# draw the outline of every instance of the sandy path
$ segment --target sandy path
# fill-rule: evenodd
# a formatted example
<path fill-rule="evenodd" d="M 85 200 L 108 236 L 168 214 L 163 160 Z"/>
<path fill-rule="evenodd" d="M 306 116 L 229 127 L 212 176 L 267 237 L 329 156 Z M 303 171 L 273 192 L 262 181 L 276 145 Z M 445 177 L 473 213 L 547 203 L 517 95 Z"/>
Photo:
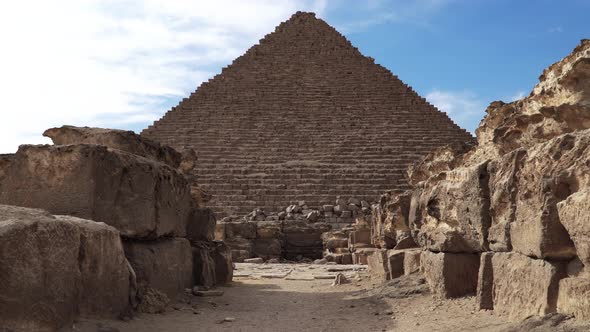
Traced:
<path fill-rule="evenodd" d="M 473 331 L 498 332 L 512 325 L 504 318 L 495 316 L 490 311 L 476 311 L 474 298 L 441 301 L 433 298 L 424 288 L 412 284 L 417 278 L 409 279 L 411 285 L 397 284 L 386 287 L 368 277 L 365 272 L 347 272 L 349 276 L 359 275 L 360 279 L 346 285 L 331 286 L 332 280 L 307 278 L 312 274 L 323 275 L 329 273 L 298 264 L 290 274 L 292 281 L 285 278 L 260 278 L 261 273 L 278 276 L 285 273 L 285 267 L 265 268 L 260 273 L 244 272 L 244 268 L 239 266 L 237 275 L 245 275 L 236 278 L 231 287 L 223 287 L 224 295 L 219 297 L 187 297 L 189 303 L 177 303 L 164 314 L 140 314 L 130 322 L 116 321 L 81 321 L 71 331 L 94 332 L 134 331 L 151 332 L 172 331 L 176 332 L 213 331 L 407 331 L 415 332 L 448 331 Z M 407 295 L 418 289 L 422 290 L 417 294 Z M 226 318 L 233 318 L 231 322 L 221 322 Z"/>

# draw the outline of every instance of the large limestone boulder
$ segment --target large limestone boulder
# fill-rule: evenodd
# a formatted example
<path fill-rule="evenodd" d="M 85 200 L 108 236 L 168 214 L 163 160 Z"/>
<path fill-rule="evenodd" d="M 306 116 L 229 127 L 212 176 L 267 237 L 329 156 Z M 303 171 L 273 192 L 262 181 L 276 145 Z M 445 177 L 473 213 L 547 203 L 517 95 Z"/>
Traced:
<path fill-rule="evenodd" d="M 0 320 L 2 327 L 12 331 L 54 331 L 71 323 L 77 316 L 114 318 L 125 311 L 129 305 L 130 291 L 130 273 L 123 251 L 118 231 L 110 226 L 92 221 L 69 217 L 53 216 L 42 210 L 0 205 L 0 295 Z"/>
<path fill-rule="evenodd" d="M 192 212 L 187 224 L 187 232 L 186 236 L 191 242 L 202 241 L 213 241 L 215 237 L 216 218 L 214 213 L 211 209 L 205 208 L 194 208 Z"/>
<path fill-rule="evenodd" d="M 136 134 L 132 131 L 128 131 L 113 129 L 68 126 L 68 125 L 57 128 L 50 128 L 43 133 L 43 136 L 50 137 L 55 145 L 66 145 L 89 144 L 99 145 L 123 151 L 150 159 L 162 162 L 175 169 L 180 167 L 182 160 L 182 154 L 170 147 L 151 140 Z"/>
<path fill-rule="evenodd" d="M 419 183 L 427 180 L 431 177 L 443 172 L 447 172 L 462 165 L 463 160 L 466 154 L 474 148 L 475 142 L 471 141 L 472 142 L 457 142 L 437 148 L 428 154 L 409 168 L 407 170 L 409 183 L 413 186 L 415 186 Z"/>
<path fill-rule="evenodd" d="M 511 239 L 513 250 L 532 257 L 541 258 L 567 259 L 575 257 L 576 252 L 575 247 L 568 233 L 560 220 L 557 204 L 581 188 L 588 188 L 590 181 L 590 129 L 560 136 L 530 148 L 518 174 L 515 220 L 511 225 Z"/>
<path fill-rule="evenodd" d="M 0 203 L 45 209 L 54 214 L 71 215 L 106 223 L 118 229 L 123 236 L 133 238 L 156 238 L 168 235 L 184 236 L 186 232 L 186 225 L 192 206 L 189 186 L 184 176 L 177 171 L 161 163 L 117 150 L 95 145 L 40 146 L 22 145 L 12 160 L 0 185 Z"/>
<path fill-rule="evenodd" d="M 531 258 L 518 253 L 502 253 L 493 253 L 490 260 L 488 254 L 487 258 L 481 260 L 481 268 L 488 273 L 482 273 L 490 278 L 479 284 L 478 294 L 483 294 L 478 300 L 488 301 L 483 305 L 479 306 L 483 308 L 489 308 L 489 294 L 493 300 L 492 306 L 494 310 L 515 320 L 523 319 L 531 315 L 544 315 L 556 312 L 560 279 L 566 276 L 566 268 L 565 263 L 551 262 L 545 260 Z"/>
<path fill-rule="evenodd" d="M 560 222 L 563 224 L 574 243 L 576 249 L 577 255 L 587 269 L 590 267 L 590 187 L 584 190 L 573 194 L 566 199 L 557 204 L 558 211 Z"/>
<path fill-rule="evenodd" d="M 487 161 L 478 165 L 467 168 L 457 168 L 421 183 L 419 188 L 415 190 L 412 199 L 409 217 L 414 239 L 421 247 L 434 251 L 463 253 L 485 251 L 487 247 L 487 233 L 490 225 L 489 206 L 489 199 Z"/>
<path fill-rule="evenodd" d="M 173 299 L 187 288 L 191 288 L 193 284 L 193 257 L 190 242 L 184 238 L 165 238 L 160 240 L 148 241 L 142 241 L 128 240 L 124 241 L 125 254 L 136 274 L 137 282 L 140 287 L 149 287 L 161 292 L 168 296 L 168 298 Z"/>
<path fill-rule="evenodd" d="M 477 289 L 479 265 L 480 261 L 479 255 L 475 254 L 443 253 L 438 253 L 427 251 L 423 251 L 420 258 L 420 269 L 429 285 L 431 292 L 437 296 L 444 298 L 455 298 L 475 294 Z"/>
<path fill-rule="evenodd" d="M 192 250 L 193 256 L 193 272 L 195 284 L 209 287 L 218 286 L 222 286 L 231 282 L 233 277 L 233 268 L 231 256 L 231 251 L 227 245 L 222 242 L 198 242 L 193 244 Z"/>
<path fill-rule="evenodd" d="M 590 320 L 590 277 L 586 276 L 573 277 L 561 279 L 559 283 L 559 293 L 557 303 L 557 310 L 558 312 L 574 316 L 578 319 L 587 321 Z"/>
<path fill-rule="evenodd" d="M 379 203 L 372 206 L 372 211 L 371 240 L 373 244 L 381 248 L 392 249 L 397 245 L 409 239 L 411 242 L 410 246 L 414 245 L 409 226 L 409 213 L 411 201 L 411 190 L 400 194 L 387 193 L 381 197 Z"/>

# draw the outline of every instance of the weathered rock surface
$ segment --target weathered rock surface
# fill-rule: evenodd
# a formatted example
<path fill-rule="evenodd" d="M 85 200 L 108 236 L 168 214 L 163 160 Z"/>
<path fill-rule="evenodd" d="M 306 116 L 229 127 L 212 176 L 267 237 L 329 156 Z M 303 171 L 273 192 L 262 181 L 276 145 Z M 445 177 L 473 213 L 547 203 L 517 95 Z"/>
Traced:
<path fill-rule="evenodd" d="M 129 304 L 130 290 L 129 272 L 117 230 L 102 223 L 70 217 L 53 216 L 42 210 L 0 205 L 0 295 L 0 320 L 2 327 L 15 331 L 53 331 L 71 323 L 77 316 L 114 318 L 126 310 Z M 97 286 L 101 289 L 98 293 Z"/>
<path fill-rule="evenodd" d="M 511 238 L 513 250 L 532 257 L 543 258 L 567 259 L 575 257 L 575 247 L 566 230 L 560 221 L 557 204 L 581 188 L 588 188 L 590 180 L 590 129 L 560 136 L 543 143 L 538 144 L 528 150 L 519 174 L 516 199 L 517 205 L 515 220 L 511 225 Z"/>
<path fill-rule="evenodd" d="M 213 241 L 215 237 L 216 217 L 211 209 L 203 208 L 197 208 L 192 210 L 191 215 L 187 223 L 186 237 L 192 242 L 201 241 Z"/>
<path fill-rule="evenodd" d="M 540 259 L 534 259 L 518 253 L 493 253 L 492 257 L 483 258 L 481 270 L 488 271 L 486 279 L 479 283 L 478 293 L 483 295 L 477 298 L 482 302 L 479 307 L 488 307 L 490 293 L 493 300 L 493 309 L 499 313 L 508 315 L 510 319 L 523 319 L 531 315 L 543 315 L 556 312 L 560 279 L 565 277 L 565 263 L 553 263 Z"/>
<path fill-rule="evenodd" d="M 559 282 L 559 293 L 557 303 L 557 308 L 558 312 L 570 315 L 572 315 L 578 319 L 587 321 L 590 320 L 590 277 L 586 276 L 582 277 L 573 277 L 561 279 Z"/>
<path fill-rule="evenodd" d="M 193 256 L 193 272 L 195 284 L 209 287 L 216 286 L 222 286 L 232 281 L 233 275 L 233 270 L 231 256 L 231 251 L 227 245 L 222 242 L 199 242 L 193 244 L 192 250 Z"/>
<path fill-rule="evenodd" d="M 436 253 L 428 251 L 423 251 L 420 259 L 421 269 L 420 269 L 428 283 L 432 293 L 443 298 L 452 298 L 475 294 L 477 288 L 479 264 L 480 260 L 478 254 L 440 253 Z"/>
<path fill-rule="evenodd" d="M 161 292 L 173 299 L 187 288 L 191 288 L 193 284 L 193 257 L 190 243 L 187 239 L 181 238 L 167 238 L 163 239 L 150 241 L 140 241 L 128 240 L 124 241 L 125 254 L 136 274 L 138 285 L 152 288 Z"/>
<path fill-rule="evenodd" d="M 284 252 L 285 258 L 289 259 L 293 259 L 300 255 L 312 259 L 317 259 L 322 258 L 323 246 L 321 235 L 331 229 L 331 226 L 325 223 L 315 223 L 309 224 L 305 222 L 299 222 L 295 221 L 293 222 L 285 223 L 283 226 L 283 231 L 285 243 Z"/>
<path fill-rule="evenodd" d="M 453 252 L 479 252 L 487 249 L 487 233 L 490 225 L 489 208 L 489 200 L 487 162 L 468 168 L 457 168 L 421 183 L 421 187 L 416 189 L 412 198 L 411 209 L 409 217 L 414 239 L 419 245 L 432 251 Z"/>
<path fill-rule="evenodd" d="M 106 223 L 118 229 L 123 236 L 135 238 L 155 238 L 166 235 L 184 236 L 186 232 L 186 223 L 190 213 L 192 204 L 189 187 L 183 175 L 164 164 L 117 150 L 112 150 L 96 145 L 40 146 L 22 145 L 10 164 L 0 188 L 0 203 L 45 209 L 54 214 L 71 215 Z"/>
<path fill-rule="evenodd" d="M 390 276 L 388 257 L 386 249 L 378 249 L 369 254 L 367 257 L 368 272 L 375 278 L 382 281 L 389 280 L 391 279 L 391 274 Z"/>
<path fill-rule="evenodd" d="M 584 190 L 574 193 L 565 200 L 557 204 L 557 207 L 560 221 L 567 231 L 575 246 L 577 255 L 585 267 L 590 267 L 590 187 Z"/>
<path fill-rule="evenodd" d="M 239 237 L 246 239 L 255 239 L 257 235 L 257 224 L 254 222 L 228 222 L 224 223 L 225 227 L 226 238 L 231 239 Z"/>
<path fill-rule="evenodd" d="M 443 172 L 447 172 L 462 165 L 463 159 L 466 153 L 470 151 L 474 148 L 474 142 L 456 142 L 451 144 L 439 147 L 433 150 L 415 164 L 408 168 L 408 174 L 409 182 L 412 186 L 416 186 L 419 183 L 427 180 L 431 177 Z"/>
<path fill-rule="evenodd" d="M 272 239 L 263 239 L 259 238 L 253 241 L 253 252 L 255 256 L 262 258 L 266 260 L 274 258 L 281 258 L 283 254 L 284 241 L 278 238 Z"/>
<path fill-rule="evenodd" d="M 478 148 L 465 158 L 466 164 L 471 165 L 479 163 L 485 160 L 494 159 L 517 148 L 528 148 L 563 134 L 579 130 L 590 128 L 590 111 L 588 102 L 590 98 L 590 40 L 583 40 L 579 46 L 568 56 L 546 69 L 540 78 L 540 82 L 536 85 L 530 95 L 520 100 L 511 103 L 493 102 L 486 111 L 487 114 L 476 132 L 478 140 Z"/>
<path fill-rule="evenodd" d="M 50 128 L 43 133 L 43 136 L 50 137 L 55 145 L 66 145 L 89 144 L 99 145 L 114 149 L 121 150 L 133 154 L 164 163 L 175 169 L 179 168 L 183 159 L 181 154 L 172 148 L 136 134 L 132 131 L 99 128 L 70 126 L 66 125 L 59 128 Z"/>
<path fill-rule="evenodd" d="M 411 190 L 400 194 L 396 194 L 388 193 L 382 196 L 378 204 L 374 205 L 372 210 L 371 241 L 375 245 L 385 249 L 392 249 L 401 242 L 407 242 L 411 237 L 409 225 L 409 214 L 411 199 Z M 409 246 L 413 246 L 410 242 Z"/>
<path fill-rule="evenodd" d="M 404 269 L 404 275 L 409 275 L 420 271 L 420 267 L 421 249 L 417 248 L 419 249 L 412 249 L 404 250 L 404 263 L 403 261 Z"/>

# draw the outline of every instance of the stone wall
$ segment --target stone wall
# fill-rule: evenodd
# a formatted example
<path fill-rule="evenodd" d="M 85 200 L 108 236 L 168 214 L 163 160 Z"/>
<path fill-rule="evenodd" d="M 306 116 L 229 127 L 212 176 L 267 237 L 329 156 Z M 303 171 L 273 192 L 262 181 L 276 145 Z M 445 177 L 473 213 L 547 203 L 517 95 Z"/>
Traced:
<path fill-rule="evenodd" d="M 15 155 L 0 156 L 0 205 L 0 221 L 0 242 L 3 247 L 0 253 L 0 322 L 7 322 L 9 328 L 16 331 L 51 331 L 70 324 L 77 317 L 113 317 L 130 314 L 134 310 L 157 312 L 149 298 L 158 298 L 161 306 L 196 285 L 211 287 L 231 282 L 233 273 L 230 249 L 222 242 L 214 241 L 215 217 L 212 211 L 201 206 L 194 198 L 194 187 L 184 172 L 190 171 L 192 160 L 173 150 L 129 132 L 96 128 L 66 127 L 48 130 L 56 143 L 68 143 L 64 145 L 22 145 Z M 31 317 L 23 317 L 24 312 L 35 312 Z"/>
<path fill-rule="evenodd" d="M 309 13 L 297 13 L 228 66 L 169 111 L 158 121 L 143 131 L 141 135 L 180 149 L 187 147 L 195 149 L 199 159 L 194 173 L 203 189 L 213 195 L 209 205 L 220 217 L 246 214 L 259 207 L 267 211 L 280 211 L 294 201 L 304 200 L 313 210 L 329 203 L 335 196 L 354 197 L 373 203 L 384 190 L 401 191 L 409 189 L 405 173 L 408 166 L 435 148 L 450 143 L 471 141 L 472 137 L 385 68 L 362 54 L 343 36 L 322 20 Z"/>
<path fill-rule="evenodd" d="M 590 215 L 590 65 L 590 40 L 583 40 L 574 52 L 545 71 L 530 96 L 509 104 L 494 101 L 477 131 L 479 145 L 473 147 L 456 145 L 435 150 L 409 170 L 409 177 L 414 189 L 402 194 L 386 194 L 373 208 L 373 243 L 381 249 L 369 258 L 374 274 L 382 278 L 398 264 L 390 248 L 398 244 L 397 234 L 409 232 L 415 243 L 422 248 L 421 269 L 433 293 L 442 297 L 456 297 L 476 294 L 478 309 L 492 309 L 513 319 L 559 312 L 585 319 L 590 318 L 588 254 Z"/>

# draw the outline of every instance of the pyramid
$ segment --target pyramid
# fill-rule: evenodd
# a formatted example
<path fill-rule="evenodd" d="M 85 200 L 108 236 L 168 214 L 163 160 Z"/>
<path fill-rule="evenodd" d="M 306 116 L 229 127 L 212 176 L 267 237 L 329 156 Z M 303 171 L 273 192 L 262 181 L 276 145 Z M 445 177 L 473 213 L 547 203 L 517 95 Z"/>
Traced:
<path fill-rule="evenodd" d="M 385 191 L 399 192 L 409 188 L 406 177 L 406 168 L 436 147 L 452 143 L 472 141 L 472 136 L 452 122 L 447 115 L 428 103 L 387 69 L 364 56 L 342 35 L 312 13 L 297 12 L 212 79 L 202 84 L 198 89 L 142 132 L 143 136 L 177 148 L 194 148 L 198 156 L 198 164 L 195 170 L 196 182 L 214 197 L 208 204 L 219 216 L 246 214 L 258 207 L 275 212 L 293 202 L 303 200 L 311 207 L 332 204 L 337 196 L 373 202 Z"/>

